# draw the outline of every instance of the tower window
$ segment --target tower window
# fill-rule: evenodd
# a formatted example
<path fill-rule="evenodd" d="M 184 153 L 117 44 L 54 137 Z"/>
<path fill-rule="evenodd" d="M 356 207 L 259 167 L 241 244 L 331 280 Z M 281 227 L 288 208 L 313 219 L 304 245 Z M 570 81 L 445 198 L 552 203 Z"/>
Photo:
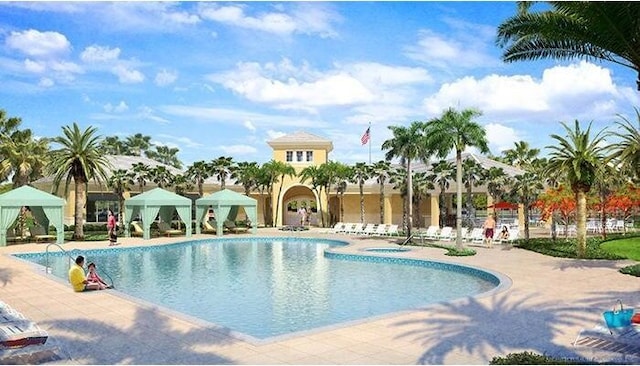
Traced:
<path fill-rule="evenodd" d="M 286 151 L 286 161 L 288 162 L 292 162 L 293 160 L 293 151 Z"/>
<path fill-rule="evenodd" d="M 313 160 L 313 151 L 306 151 L 306 161 L 308 162 L 312 162 Z"/>
<path fill-rule="evenodd" d="M 297 157 L 296 161 L 298 162 L 302 162 L 303 160 L 303 152 L 301 151 L 296 151 L 296 159 Z"/>

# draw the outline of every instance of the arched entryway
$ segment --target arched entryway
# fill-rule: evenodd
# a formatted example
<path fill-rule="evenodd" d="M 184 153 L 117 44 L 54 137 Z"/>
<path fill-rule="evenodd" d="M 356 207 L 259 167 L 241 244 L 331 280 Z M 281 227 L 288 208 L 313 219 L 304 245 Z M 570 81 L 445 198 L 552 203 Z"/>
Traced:
<path fill-rule="evenodd" d="M 301 225 L 301 215 L 298 213 L 301 208 L 305 209 L 307 221 L 303 225 L 318 226 L 320 222 L 320 217 L 318 211 L 318 200 L 315 194 L 310 188 L 303 185 L 294 185 L 287 189 L 283 196 L 282 215 L 283 220 L 282 225 Z"/>

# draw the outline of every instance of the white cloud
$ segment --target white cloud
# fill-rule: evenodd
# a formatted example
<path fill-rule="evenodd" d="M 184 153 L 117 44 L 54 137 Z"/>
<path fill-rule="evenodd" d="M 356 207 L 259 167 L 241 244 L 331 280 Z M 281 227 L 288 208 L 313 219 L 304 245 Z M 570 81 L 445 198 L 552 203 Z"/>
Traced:
<path fill-rule="evenodd" d="M 323 5 L 306 3 L 294 5 L 298 6 L 288 13 L 281 7 L 274 12 L 266 12 L 254 15 L 247 14 L 248 6 L 241 4 L 237 4 L 221 6 L 208 4 L 200 6 L 200 16 L 204 19 L 242 28 L 280 35 L 289 35 L 294 33 L 311 34 L 317 34 L 323 37 L 335 37 L 336 33 L 333 29 L 332 23 L 341 19 L 336 14 Z"/>
<path fill-rule="evenodd" d="M 251 154 L 257 152 L 257 150 L 255 147 L 247 145 L 221 145 L 217 148 L 223 151 L 225 155 L 240 155 Z"/>
<path fill-rule="evenodd" d="M 157 136 L 161 138 L 168 139 L 174 141 L 176 141 L 179 145 L 173 146 L 175 147 L 184 146 L 190 148 L 198 148 L 203 147 L 203 144 L 196 142 L 191 139 L 187 137 L 178 137 L 173 135 L 163 134 L 158 134 Z"/>
<path fill-rule="evenodd" d="M 627 95 L 624 90 L 614 84 L 609 70 L 584 61 L 567 66 L 556 66 L 545 70 L 540 81 L 529 75 L 502 76 L 493 74 L 480 79 L 468 76 L 442 85 L 439 91 L 423 100 L 428 115 L 435 116 L 441 114 L 443 110 L 452 106 L 459 108 L 475 107 L 490 116 L 520 120 L 531 118 L 534 114 L 538 117 L 553 116 L 553 122 L 568 116 L 572 119 L 586 116 L 590 119 L 606 114 L 614 114 L 616 108 L 621 109 L 618 104 L 625 101 Z"/>
<path fill-rule="evenodd" d="M 118 75 L 119 82 L 127 84 L 139 83 L 144 81 L 145 79 L 144 75 L 140 71 L 129 68 L 123 64 L 115 65 L 111 70 L 117 77 Z"/>
<path fill-rule="evenodd" d="M 489 123 L 484 126 L 486 132 L 486 136 L 489 143 L 490 150 L 496 155 L 505 150 L 513 148 L 515 142 L 522 140 L 518 132 L 514 129 L 498 123 Z"/>
<path fill-rule="evenodd" d="M 55 83 L 52 79 L 44 77 L 45 78 L 41 78 L 38 84 L 41 87 L 47 88 L 51 87 L 55 85 Z"/>
<path fill-rule="evenodd" d="M 24 62 L 25 69 L 29 72 L 36 73 L 41 74 L 39 73 L 44 73 L 46 70 L 46 63 L 41 61 L 33 61 L 27 58 Z"/>
<path fill-rule="evenodd" d="M 267 132 L 267 136 L 268 136 L 267 140 L 272 140 L 286 135 L 287 133 L 281 131 L 269 130 Z"/>
<path fill-rule="evenodd" d="M 105 47 L 97 45 L 93 45 L 88 47 L 82 52 L 80 56 L 81 60 L 87 63 L 104 63 L 113 61 L 118 60 L 121 52 L 120 48 L 115 48 Z"/>
<path fill-rule="evenodd" d="M 155 81 L 156 85 L 160 86 L 164 86 L 169 85 L 173 83 L 177 80 L 178 74 L 177 76 L 177 72 L 172 72 L 164 69 L 162 70 L 156 74 Z"/>
<path fill-rule="evenodd" d="M 246 120 L 244 123 L 244 126 L 249 130 L 252 132 L 254 132 L 256 131 L 256 127 L 254 125 L 250 120 Z"/>
<path fill-rule="evenodd" d="M 70 43 L 62 33 L 48 31 L 42 32 L 32 29 L 24 31 L 12 31 L 5 41 L 6 45 L 10 48 L 18 50 L 29 56 L 41 58 L 46 58 L 63 54 L 69 51 L 71 47 Z"/>
<path fill-rule="evenodd" d="M 108 103 L 102 107 L 107 112 L 112 113 L 110 112 L 118 113 L 122 113 L 128 111 L 129 109 L 128 105 L 123 101 L 120 101 L 119 105 L 114 106 L 110 103 Z"/>
<path fill-rule="evenodd" d="M 405 55 L 409 58 L 436 67 L 448 69 L 452 67 L 459 68 L 474 68 L 494 66 L 498 66 L 500 62 L 497 58 L 490 55 L 488 46 L 493 45 L 486 39 L 478 36 L 473 32 L 471 37 L 467 34 L 462 36 L 453 34 L 440 34 L 430 30 L 421 30 L 418 35 L 419 38 L 416 44 L 404 47 Z"/>

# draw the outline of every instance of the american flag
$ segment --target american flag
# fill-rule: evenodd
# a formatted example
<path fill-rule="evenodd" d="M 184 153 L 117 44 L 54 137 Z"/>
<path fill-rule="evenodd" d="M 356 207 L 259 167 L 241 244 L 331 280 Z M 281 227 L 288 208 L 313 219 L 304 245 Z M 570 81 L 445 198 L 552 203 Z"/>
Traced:
<path fill-rule="evenodd" d="M 362 136 L 361 138 L 361 142 L 363 146 L 364 145 L 368 143 L 370 139 L 370 127 L 369 127 Z"/>

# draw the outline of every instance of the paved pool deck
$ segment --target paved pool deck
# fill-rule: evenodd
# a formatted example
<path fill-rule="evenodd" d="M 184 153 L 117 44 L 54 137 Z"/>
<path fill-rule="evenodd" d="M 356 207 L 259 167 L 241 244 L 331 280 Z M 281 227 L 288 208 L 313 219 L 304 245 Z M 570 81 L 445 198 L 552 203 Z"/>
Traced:
<path fill-rule="evenodd" d="M 434 260 L 465 264 L 494 271 L 509 279 L 510 285 L 490 294 L 345 324 L 266 342 L 252 342 L 225 329 L 124 295 L 115 290 L 74 294 L 69 285 L 46 274 L 42 269 L 12 257 L 11 253 L 44 252 L 47 244 L 18 244 L 0 248 L 0 299 L 22 313 L 49 333 L 51 345 L 57 346 L 65 358 L 50 363 L 61 364 L 390 364 L 487 364 L 495 356 L 524 351 L 567 357 L 582 357 L 589 360 L 638 362 L 633 358 L 624 358 L 619 354 L 571 345 L 582 328 L 591 328 L 601 320 L 601 312 L 612 307 L 618 298 L 626 305 L 640 307 L 640 279 L 617 272 L 619 268 L 629 265 L 631 261 L 592 261 L 554 258 L 504 245 L 494 245 L 493 249 L 472 245 L 478 254 L 468 257 L 448 257 L 442 249 L 411 246 L 411 251 L 401 253 L 369 254 Z M 324 233 L 322 228 L 305 232 L 284 232 L 273 229 L 259 229 L 259 236 L 292 236 L 333 238 L 348 241 L 351 245 L 335 249 L 347 253 L 363 253 L 362 248 L 395 246 L 400 238 L 365 238 Z M 144 240 L 138 238 L 122 238 L 120 247 L 158 245 L 185 240 L 181 237 Z M 64 243 L 65 250 L 78 249 L 108 248 L 108 242 Z M 191 238 L 214 238 L 210 234 Z"/>

